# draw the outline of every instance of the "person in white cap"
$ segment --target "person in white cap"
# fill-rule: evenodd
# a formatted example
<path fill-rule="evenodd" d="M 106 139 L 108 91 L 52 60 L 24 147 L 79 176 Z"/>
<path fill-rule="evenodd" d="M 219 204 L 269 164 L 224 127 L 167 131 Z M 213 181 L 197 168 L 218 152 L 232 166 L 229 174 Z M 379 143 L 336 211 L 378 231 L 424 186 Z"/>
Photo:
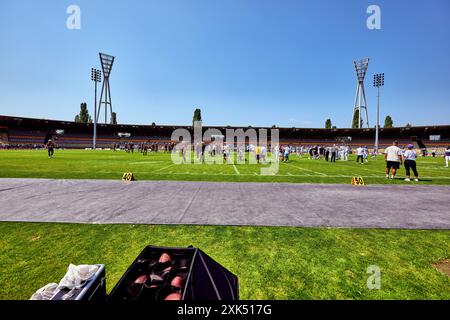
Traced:
<path fill-rule="evenodd" d="M 410 178 L 410 170 L 412 170 L 414 174 L 415 178 L 414 181 L 419 181 L 418 173 L 416 167 L 416 159 L 417 155 L 415 150 L 413 150 L 413 146 L 414 145 L 410 144 L 408 146 L 408 150 L 405 151 L 403 156 L 404 158 L 404 164 L 406 172 L 406 177 L 405 181 L 411 181 Z"/>

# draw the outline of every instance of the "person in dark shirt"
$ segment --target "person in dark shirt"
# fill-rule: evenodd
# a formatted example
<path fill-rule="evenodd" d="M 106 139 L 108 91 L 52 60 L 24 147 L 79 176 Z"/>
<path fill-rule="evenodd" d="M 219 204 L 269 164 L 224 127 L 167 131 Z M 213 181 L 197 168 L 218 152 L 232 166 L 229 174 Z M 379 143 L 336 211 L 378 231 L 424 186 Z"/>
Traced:
<path fill-rule="evenodd" d="M 52 158 L 54 153 L 55 143 L 50 139 L 49 139 L 46 145 L 48 150 L 48 157 L 51 158 Z"/>
<path fill-rule="evenodd" d="M 203 141 L 202 143 L 201 150 L 201 162 L 204 162 L 205 158 L 205 153 L 206 145 Z"/>
<path fill-rule="evenodd" d="M 335 144 L 330 148 L 330 152 L 331 156 L 330 162 L 336 162 L 337 148 Z"/>

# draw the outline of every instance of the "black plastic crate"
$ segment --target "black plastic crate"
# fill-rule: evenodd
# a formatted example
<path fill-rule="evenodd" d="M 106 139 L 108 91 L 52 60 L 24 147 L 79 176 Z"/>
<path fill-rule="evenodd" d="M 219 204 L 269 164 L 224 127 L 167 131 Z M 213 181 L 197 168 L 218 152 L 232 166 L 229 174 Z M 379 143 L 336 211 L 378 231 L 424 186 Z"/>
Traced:
<path fill-rule="evenodd" d="M 127 270 L 110 293 L 109 300 L 114 301 L 157 301 L 167 299 L 169 295 L 175 300 L 193 301 L 212 300 L 238 300 L 238 278 L 198 248 L 189 247 L 183 248 L 146 246 Z M 171 260 L 165 263 L 157 262 L 164 253 L 169 255 Z M 181 278 L 181 284 L 174 285 L 175 276 Z"/>

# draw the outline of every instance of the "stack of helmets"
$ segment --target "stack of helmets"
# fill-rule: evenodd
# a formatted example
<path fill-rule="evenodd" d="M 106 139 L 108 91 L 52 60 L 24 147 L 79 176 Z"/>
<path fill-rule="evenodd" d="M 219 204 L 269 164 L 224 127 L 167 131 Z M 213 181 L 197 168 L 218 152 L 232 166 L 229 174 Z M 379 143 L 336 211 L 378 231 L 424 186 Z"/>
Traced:
<path fill-rule="evenodd" d="M 185 248 L 172 248 L 148 246 L 141 253 L 127 270 L 111 292 L 109 298 L 113 301 L 151 301 L 174 300 L 238 300 L 238 282 L 237 277 L 212 259 L 199 249 L 191 247 Z"/>

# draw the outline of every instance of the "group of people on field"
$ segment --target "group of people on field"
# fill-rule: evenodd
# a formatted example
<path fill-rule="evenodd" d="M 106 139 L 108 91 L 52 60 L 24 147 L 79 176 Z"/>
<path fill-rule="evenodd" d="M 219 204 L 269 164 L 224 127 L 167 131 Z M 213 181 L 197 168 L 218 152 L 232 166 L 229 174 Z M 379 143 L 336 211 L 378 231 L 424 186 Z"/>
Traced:
<path fill-rule="evenodd" d="M 398 141 L 394 141 L 392 146 L 387 147 L 384 152 L 384 154 L 386 165 L 386 178 L 390 179 L 394 179 L 395 176 L 401 165 L 404 165 L 405 169 L 406 176 L 405 181 L 411 181 L 411 170 L 414 175 L 414 181 L 419 181 L 419 173 L 418 173 L 416 160 L 417 158 L 417 153 L 414 149 L 413 144 L 408 144 L 406 151 L 398 147 Z M 450 146 L 448 146 L 444 152 L 445 163 L 445 167 L 449 168 L 450 156 Z"/>
<path fill-rule="evenodd" d="M 408 145 L 406 151 L 398 146 L 398 141 L 394 141 L 392 145 L 386 148 L 384 152 L 384 156 L 386 164 L 386 178 L 393 179 L 402 165 L 404 165 L 406 176 L 405 181 L 411 181 L 411 171 L 414 175 L 414 181 L 419 181 L 419 175 L 416 162 L 417 154 L 412 144 Z M 279 146 L 278 144 L 269 148 L 277 161 L 285 162 L 289 161 L 289 155 L 294 152 L 302 156 L 306 149 L 310 155 L 309 159 L 316 159 L 323 157 L 326 161 L 335 162 L 338 155 L 341 160 L 348 160 L 348 156 L 351 152 L 351 148 L 345 145 L 339 146 L 334 145 L 326 148 L 317 146 L 306 148 L 302 146 L 293 147 L 289 145 L 285 145 Z M 225 163 L 230 156 L 232 151 L 229 145 L 225 144 L 207 144 L 203 142 L 193 147 L 197 158 L 203 162 L 206 151 L 212 157 L 222 152 Z M 249 152 L 249 156 L 254 156 L 257 163 L 266 163 L 267 151 L 267 146 L 251 145 L 239 145 L 236 149 L 239 161 L 246 161 L 245 152 Z M 173 149 L 174 145 L 169 145 L 161 147 L 156 143 L 143 143 L 138 146 L 138 151 L 146 155 L 149 149 L 156 152 L 157 150 L 169 151 Z M 356 162 L 361 163 L 368 162 L 369 152 L 367 147 L 360 146 L 356 150 Z M 50 138 L 45 145 L 47 149 L 49 158 L 53 157 L 56 146 L 55 142 Z M 450 158 L 450 145 L 444 150 L 445 167 L 449 168 Z M 134 152 L 134 143 L 126 143 L 124 148 L 126 152 Z M 187 146 L 181 150 L 185 162 L 186 160 Z M 114 144 L 113 150 L 119 149 L 120 145 Z M 372 155 L 376 158 L 376 153 Z"/>
<path fill-rule="evenodd" d="M 417 154 L 412 144 L 407 145 L 407 150 L 403 150 L 398 147 L 398 142 L 394 141 L 392 146 L 387 147 L 385 150 L 384 155 L 386 163 L 386 178 L 390 179 L 394 179 L 395 175 L 402 164 L 404 165 L 406 173 L 405 181 L 411 181 L 411 170 L 414 175 L 414 181 L 419 181 L 419 175 L 417 170 L 417 166 L 416 162 Z"/>
<path fill-rule="evenodd" d="M 114 143 L 111 150 L 115 151 L 123 149 L 124 150 L 128 153 L 132 153 L 136 150 L 144 155 L 148 155 L 148 151 L 152 152 L 165 151 L 170 151 L 173 149 L 174 145 L 173 143 L 167 143 L 161 144 L 153 142 L 154 143 L 148 142 L 143 142 L 139 144 L 135 144 L 132 142 L 127 142 L 123 144 L 115 143 Z"/>
<path fill-rule="evenodd" d="M 328 162 L 336 162 L 336 160 L 348 161 L 348 159 L 351 149 L 348 145 L 338 145 L 334 144 L 328 147 L 315 145 L 310 147 L 300 147 L 300 152 L 296 152 L 301 156 L 302 156 L 306 150 L 309 156 L 308 158 L 314 160 L 323 159 Z"/>

